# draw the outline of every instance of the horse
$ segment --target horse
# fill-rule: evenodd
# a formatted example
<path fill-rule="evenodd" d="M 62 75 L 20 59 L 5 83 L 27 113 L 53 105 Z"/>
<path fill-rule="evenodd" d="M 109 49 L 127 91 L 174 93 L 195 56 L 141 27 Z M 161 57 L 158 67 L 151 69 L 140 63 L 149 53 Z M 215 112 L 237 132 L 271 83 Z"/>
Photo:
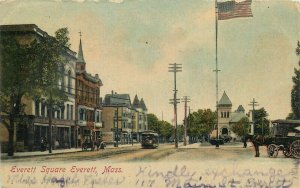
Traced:
<path fill-rule="evenodd" d="M 247 140 L 251 141 L 254 147 L 255 151 L 255 157 L 259 157 L 260 155 L 259 150 L 259 146 L 266 146 L 272 143 L 270 142 L 272 141 L 270 137 L 261 135 L 251 135 L 247 134 L 246 136 L 245 134 L 244 143 L 244 147 L 246 146 L 245 142 L 249 141 Z"/>

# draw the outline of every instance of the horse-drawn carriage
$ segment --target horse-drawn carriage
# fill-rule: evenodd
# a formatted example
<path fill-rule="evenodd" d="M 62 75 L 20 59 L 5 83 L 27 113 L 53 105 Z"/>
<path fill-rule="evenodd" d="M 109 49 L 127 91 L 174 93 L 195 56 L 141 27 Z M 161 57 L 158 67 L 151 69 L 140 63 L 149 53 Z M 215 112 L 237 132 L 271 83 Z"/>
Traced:
<path fill-rule="evenodd" d="M 273 124 L 272 131 L 273 136 L 271 137 L 267 146 L 267 150 L 269 157 L 277 157 L 279 151 L 282 150 L 285 157 L 293 157 L 299 159 L 300 157 L 300 121 L 298 120 L 276 120 L 271 123 Z"/>

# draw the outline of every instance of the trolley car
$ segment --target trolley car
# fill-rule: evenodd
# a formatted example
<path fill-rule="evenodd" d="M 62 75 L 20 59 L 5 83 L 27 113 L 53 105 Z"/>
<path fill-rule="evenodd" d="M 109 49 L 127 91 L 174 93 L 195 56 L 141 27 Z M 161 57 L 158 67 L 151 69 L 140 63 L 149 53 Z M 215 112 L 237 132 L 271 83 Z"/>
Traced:
<path fill-rule="evenodd" d="M 144 131 L 142 134 L 142 139 L 141 144 L 142 148 L 157 148 L 159 144 L 159 138 L 157 133 L 153 131 Z"/>

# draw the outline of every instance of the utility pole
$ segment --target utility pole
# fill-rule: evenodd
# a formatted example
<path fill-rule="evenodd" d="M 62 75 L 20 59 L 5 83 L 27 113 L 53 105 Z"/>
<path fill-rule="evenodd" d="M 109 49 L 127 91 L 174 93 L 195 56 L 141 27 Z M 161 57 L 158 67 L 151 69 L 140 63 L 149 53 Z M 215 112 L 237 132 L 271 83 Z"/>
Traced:
<path fill-rule="evenodd" d="M 253 99 L 250 103 L 249 106 L 252 106 L 252 120 L 251 133 L 249 134 L 254 135 L 254 127 L 255 123 L 254 120 L 254 116 L 255 106 L 259 106 L 257 103 L 259 102 L 255 101 L 254 97 Z"/>
<path fill-rule="evenodd" d="M 184 118 L 184 146 L 188 145 L 187 144 L 186 138 L 187 136 L 187 103 L 191 101 L 190 100 L 188 97 L 190 96 L 184 96 L 182 100 L 182 102 L 186 103 L 184 105 L 184 110 L 185 108 L 184 113 L 185 111 Z"/>
<path fill-rule="evenodd" d="M 169 72 L 173 72 L 174 74 L 174 96 L 173 101 L 174 109 L 174 113 L 175 129 L 175 148 L 178 148 L 178 144 L 177 131 L 177 103 L 179 103 L 178 99 L 177 98 L 176 78 L 176 73 L 178 72 L 182 72 L 182 64 L 178 64 L 174 63 L 175 64 L 169 64 Z"/>

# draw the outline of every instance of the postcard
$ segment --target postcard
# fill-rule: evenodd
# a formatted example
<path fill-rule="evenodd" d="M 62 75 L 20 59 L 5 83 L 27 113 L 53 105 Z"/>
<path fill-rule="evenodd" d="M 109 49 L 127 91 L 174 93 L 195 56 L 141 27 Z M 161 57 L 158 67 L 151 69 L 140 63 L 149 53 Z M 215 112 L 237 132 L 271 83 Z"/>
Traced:
<path fill-rule="evenodd" d="M 0 0 L 0 188 L 74 188 L 122 187 L 155 188 L 214 188 L 236 187 L 295 188 L 300 187 L 299 175 L 300 153 L 300 0 L 92 0 Z"/>

